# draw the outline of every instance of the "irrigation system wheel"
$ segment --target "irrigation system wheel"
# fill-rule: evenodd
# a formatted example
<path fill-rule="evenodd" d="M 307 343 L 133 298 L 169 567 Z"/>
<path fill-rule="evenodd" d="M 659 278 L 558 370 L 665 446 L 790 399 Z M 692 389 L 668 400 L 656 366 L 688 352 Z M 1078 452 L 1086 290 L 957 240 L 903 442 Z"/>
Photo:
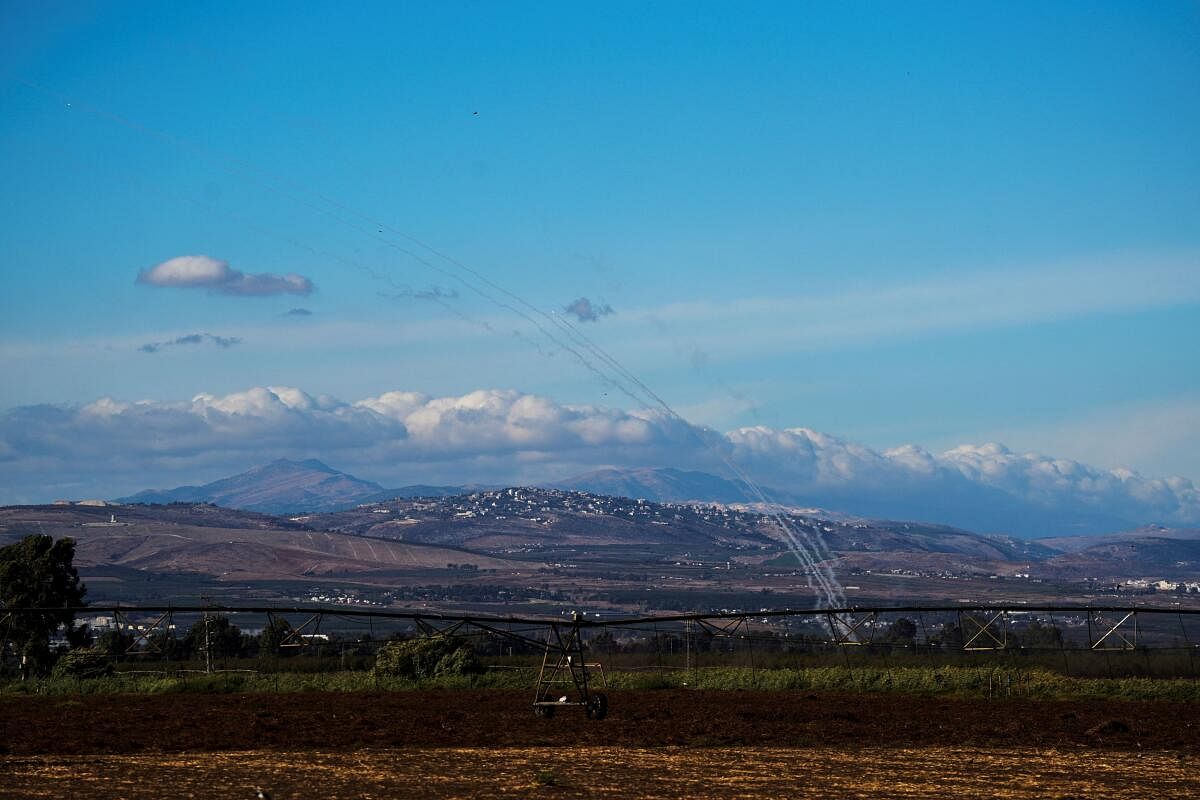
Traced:
<path fill-rule="evenodd" d="M 586 705 L 586 713 L 589 718 L 595 720 L 601 720 L 606 717 L 608 708 L 607 696 L 603 693 L 591 693 L 588 698 Z"/>

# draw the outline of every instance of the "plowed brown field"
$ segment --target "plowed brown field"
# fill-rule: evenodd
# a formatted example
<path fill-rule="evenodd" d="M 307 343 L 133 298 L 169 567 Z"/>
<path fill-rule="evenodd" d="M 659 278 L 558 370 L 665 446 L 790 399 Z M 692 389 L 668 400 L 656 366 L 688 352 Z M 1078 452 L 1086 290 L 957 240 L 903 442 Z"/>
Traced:
<path fill-rule="evenodd" d="M 740 797 L 981 796 L 1008 797 L 1194 797 L 1200 790 L 1200 708 L 1189 704 L 962 700 L 891 695 L 842 695 L 771 692 L 629 691 L 611 693 L 610 718 L 597 722 L 568 709 L 547 720 L 531 714 L 529 693 L 494 690 L 434 690 L 392 693 L 17 697 L 0 698 L 0 797 L 140 797 L 250 798 L 259 784 L 279 798 L 561 796 L 736 798 Z"/>
<path fill-rule="evenodd" d="M 251 800 L 255 786 L 264 786 L 276 800 L 321 800 L 405 798 L 574 798 L 578 797 L 735 799 L 742 798 L 960 798 L 1130 798 L 1194 798 L 1200 787 L 1196 762 L 1181 761 L 1176 754 L 979 748 L 640 748 L 575 746 L 559 748 L 481 748 L 393 749 L 347 752 L 314 751 L 114 756 L 61 756 L 0 760 L 0 796 L 14 800 L 45 798 Z"/>

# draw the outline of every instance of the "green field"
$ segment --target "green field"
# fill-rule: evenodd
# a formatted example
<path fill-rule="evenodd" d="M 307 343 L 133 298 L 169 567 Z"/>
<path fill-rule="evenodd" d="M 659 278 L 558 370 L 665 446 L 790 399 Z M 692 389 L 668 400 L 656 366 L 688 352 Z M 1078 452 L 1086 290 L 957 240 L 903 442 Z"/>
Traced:
<path fill-rule="evenodd" d="M 1075 677 L 1040 668 L 1027 669 L 1009 666 L 939 667 L 826 666 L 822 667 L 755 669 L 735 667 L 710 667 L 688 670 L 616 670 L 593 674 L 592 683 L 620 689 L 698 689 L 824 691 L 932 695 L 980 698 L 1089 699 L 1200 701 L 1200 681 L 1191 678 L 1099 677 Z M 0 694 L 75 694 L 120 693 L 151 694 L 182 692 L 263 692 L 280 693 L 322 691 L 413 690 L 427 688 L 532 688 L 537 672 L 527 666 L 507 669 L 490 669 L 478 675 L 453 675 L 419 679 L 377 676 L 368 671 L 293 672 L 222 671 L 209 674 L 180 670 L 152 671 L 126 671 L 95 679 L 51 678 L 0 683 Z"/>

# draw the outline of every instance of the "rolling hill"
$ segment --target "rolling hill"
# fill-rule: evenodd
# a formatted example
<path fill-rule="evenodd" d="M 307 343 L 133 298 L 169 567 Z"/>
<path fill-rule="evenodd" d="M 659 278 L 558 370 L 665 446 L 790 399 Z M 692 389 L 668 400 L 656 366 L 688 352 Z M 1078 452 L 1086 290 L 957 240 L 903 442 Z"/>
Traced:
<path fill-rule="evenodd" d="M 1106 534 L 1132 529 L 1138 523 L 1095 511 L 1054 509 L 1037 505 L 996 488 L 967 481 L 962 475 L 944 470 L 919 485 L 880 486 L 868 493 L 828 487 L 818 492 L 796 493 L 784 487 L 762 487 L 771 501 L 795 510 L 820 511 L 826 516 L 851 515 L 859 518 L 912 520 L 932 524 L 943 524 L 988 534 L 1009 535 L 1030 539 Z M 365 502 L 414 497 L 446 497 L 500 487 L 479 486 L 412 485 L 394 489 L 341 472 L 315 460 L 299 461 L 280 460 L 200 486 L 183 486 L 172 489 L 144 491 L 118 501 L 143 503 L 204 502 L 234 508 L 280 514 L 345 510 Z M 661 503 L 745 503 L 750 501 L 739 482 L 700 471 L 645 467 L 600 469 L 542 485 L 546 488 L 641 499 Z"/>
<path fill-rule="evenodd" d="M 384 494 L 383 486 L 335 470 L 317 460 L 294 461 L 281 459 L 237 475 L 217 480 L 201 486 L 183 486 L 167 490 L 148 490 L 117 500 L 122 503 L 164 504 L 176 502 L 195 503 L 210 503 L 224 507 L 270 513 L 287 513 L 298 510 L 331 510 Z"/>
<path fill-rule="evenodd" d="M 59 538 L 68 536 L 76 540 L 76 565 L 85 572 L 97 567 L 117 567 L 159 574 L 192 573 L 223 580 L 278 580 L 338 577 L 365 580 L 387 580 L 398 572 L 445 568 L 448 563 L 469 564 L 478 569 L 536 568 L 539 564 L 517 564 L 512 560 L 431 545 L 314 529 L 287 519 L 205 505 L 180 504 L 164 506 L 131 506 L 96 508 L 81 506 L 24 506 L 0 508 L 0 546 L 30 533 L 43 533 Z"/>
<path fill-rule="evenodd" d="M 0 507 L 0 546 L 32 532 L 76 539 L 79 571 L 103 598 L 151 597 L 170 599 L 185 593 L 280 599 L 319 585 L 369 592 L 382 602 L 485 602 L 502 611 L 515 597 L 534 604 L 569 598 L 610 608 L 710 608 L 743 603 L 808 605 L 813 599 L 802 568 L 773 518 L 745 505 L 669 503 L 535 487 L 518 487 L 443 497 L 431 496 L 365 501 L 348 509 L 281 516 L 196 503 L 95 507 L 78 505 Z M 945 601 L 978 593 L 992 598 L 1059 597 L 1073 592 L 1106 591 L 1129 579 L 1160 578 L 1194 582 L 1200 575 L 1200 533 L 1143 528 L 1097 540 L 1052 540 L 1045 542 L 979 534 L 954 527 L 792 511 L 788 523 L 800 537 L 821 541 L 831 566 L 859 601 L 929 597 Z"/>
<path fill-rule="evenodd" d="M 480 487 L 471 485 L 463 486 L 410 485 L 395 489 L 385 489 L 380 485 L 334 469 L 318 460 L 295 461 L 280 459 L 239 474 L 199 486 L 188 485 L 165 490 L 147 490 L 115 501 L 128 504 L 209 503 L 227 508 L 277 514 L 333 511 L 351 507 L 360 503 L 397 497 L 441 497 L 457 495 Z"/>

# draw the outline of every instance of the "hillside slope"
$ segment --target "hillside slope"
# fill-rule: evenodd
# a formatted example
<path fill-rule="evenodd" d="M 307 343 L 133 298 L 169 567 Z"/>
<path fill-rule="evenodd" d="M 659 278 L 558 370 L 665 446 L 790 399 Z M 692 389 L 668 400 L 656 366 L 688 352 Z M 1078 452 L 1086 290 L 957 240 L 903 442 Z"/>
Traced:
<path fill-rule="evenodd" d="M 162 504 L 175 502 L 210 503 L 224 507 L 272 513 L 286 513 L 302 510 L 324 511 L 340 508 L 386 493 L 382 486 L 333 469 L 318 460 L 295 461 L 280 459 L 237 475 L 225 478 L 200 486 L 184 486 L 168 490 L 148 490 L 117 500 L 122 503 Z"/>

